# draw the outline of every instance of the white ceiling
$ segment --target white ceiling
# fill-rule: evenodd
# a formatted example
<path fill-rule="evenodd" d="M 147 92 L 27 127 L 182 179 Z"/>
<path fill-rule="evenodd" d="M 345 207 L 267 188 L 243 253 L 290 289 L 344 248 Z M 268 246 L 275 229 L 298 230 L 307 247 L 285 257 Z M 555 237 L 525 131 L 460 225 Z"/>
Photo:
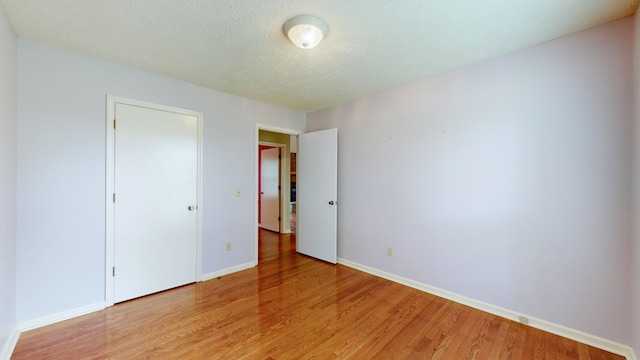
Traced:
<path fill-rule="evenodd" d="M 19 37 L 249 98 L 304 112 L 316 110 L 558 37 L 634 14 L 640 0 L 278 0 L 0 0 L 10 21 Z M 314 15 L 324 20 L 330 28 L 328 37 L 314 50 L 302 50 L 291 44 L 282 32 L 282 24 L 290 18 L 302 14 Z"/>

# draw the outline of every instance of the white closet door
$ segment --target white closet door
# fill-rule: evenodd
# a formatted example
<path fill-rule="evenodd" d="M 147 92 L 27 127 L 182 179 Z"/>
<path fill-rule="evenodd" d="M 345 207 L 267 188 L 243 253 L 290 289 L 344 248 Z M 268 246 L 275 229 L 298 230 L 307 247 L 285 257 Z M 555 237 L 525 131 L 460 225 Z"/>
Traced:
<path fill-rule="evenodd" d="M 196 116 L 118 103 L 115 110 L 117 124 L 114 134 L 114 184 L 115 188 L 114 233 L 114 302 L 119 302 L 197 281 L 197 225 L 198 121 Z"/>

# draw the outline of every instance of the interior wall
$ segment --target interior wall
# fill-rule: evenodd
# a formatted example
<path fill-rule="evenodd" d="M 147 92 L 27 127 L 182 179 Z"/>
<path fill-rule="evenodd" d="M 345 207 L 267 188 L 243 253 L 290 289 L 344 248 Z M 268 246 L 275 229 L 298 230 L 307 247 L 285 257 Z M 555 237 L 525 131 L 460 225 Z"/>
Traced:
<path fill-rule="evenodd" d="M 308 131 L 339 128 L 339 185 L 340 199 L 338 253 L 341 258 L 491 304 L 625 344 L 631 344 L 631 202 L 633 106 L 632 49 L 633 20 L 628 18 L 612 23 L 309 114 L 307 120 Z M 394 246 L 395 257 L 387 257 L 387 246 Z"/>
<path fill-rule="evenodd" d="M 16 323 L 15 311 L 16 307 L 16 240 L 17 236 L 16 223 L 16 200 L 17 156 L 16 130 L 17 124 L 17 41 L 16 36 L 5 14 L 3 9 L 0 5 L 0 200 L 0 325 L 0 355 Z"/>
<path fill-rule="evenodd" d="M 278 133 L 264 130 L 259 130 L 259 140 L 264 142 L 268 142 L 280 144 L 285 144 L 284 151 L 281 157 L 289 156 L 290 152 L 290 139 L 291 135 Z"/>
<path fill-rule="evenodd" d="M 635 173 L 634 180 L 635 191 L 634 196 L 634 215 L 633 222 L 635 226 L 634 233 L 633 261 L 634 265 L 633 280 L 631 288 L 634 293 L 632 302 L 633 336 L 634 341 L 632 345 L 637 355 L 640 355 L 640 164 L 637 162 L 640 161 L 640 14 L 636 13 L 634 17 L 634 39 L 633 43 L 634 55 L 634 77 L 635 81 L 634 102 L 635 148 L 634 169 Z"/>
<path fill-rule="evenodd" d="M 290 147 L 290 153 L 297 153 L 297 135 L 290 135 L 290 143 L 289 141 Z"/>
<path fill-rule="evenodd" d="M 204 116 L 203 133 L 203 202 L 199 207 L 203 214 L 203 274 L 255 262 L 255 165 L 256 123 L 304 131 L 306 124 L 306 115 L 246 99 L 27 41 L 19 40 L 18 45 L 18 214 L 17 319 L 21 322 L 104 301 L 105 272 L 105 107 L 107 94 L 202 112 Z M 233 238 L 233 251 L 225 252 L 225 242 Z M 242 189 L 242 197 L 236 197 L 236 188 Z"/>

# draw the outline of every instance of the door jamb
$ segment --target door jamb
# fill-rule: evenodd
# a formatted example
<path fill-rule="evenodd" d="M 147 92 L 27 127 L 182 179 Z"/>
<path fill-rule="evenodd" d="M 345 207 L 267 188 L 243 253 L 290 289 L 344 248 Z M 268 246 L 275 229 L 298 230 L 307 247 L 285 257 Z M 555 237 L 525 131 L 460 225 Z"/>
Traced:
<path fill-rule="evenodd" d="M 256 194 L 255 200 L 254 215 L 254 225 L 255 249 L 254 253 L 255 259 L 255 264 L 257 265 L 259 260 L 258 253 L 259 246 L 258 243 L 258 213 L 259 211 L 257 198 L 258 194 L 259 169 L 258 164 L 258 154 L 260 142 L 259 137 L 259 131 L 262 130 L 285 134 L 292 135 L 298 135 L 305 132 L 298 130 L 257 123 L 256 124 L 255 132 L 254 153 L 255 158 L 254 163 L 254 175 L 255 173 L 254 182 L 254 194 Z M 283 172 L 287 176 L 283 178 L 287 180 L 289 169 L 282 167 L 281 174 L 281 179 Z M 281 196 L 281 209 L 286 209 L 283 204 L 284 200 L 287 196 Z M 281 232 L 283 231 L 281 221 Z M 283 185 L 282 190 L 286 191 Z M 288 190 L 289 185 L 285 186 Z"/>
<path fill-rule="evenodd" d="M 197 211 L 196 218 L 196 281 L 201 281 L 202 277 L 202 192 L 203 129 L 203 113 L 194 111 L 126 98 L 107 94 L 106 99 L 106 153 L 105 206 L 105 307 L 114 306 L 114 278 L 112 274 L 115 259 L 114 255 L 115 245 L 114 220 L 115 210 L 113 198 L 115 192 L 114 175 L 114 150 L 114 130 L 113 121 L 115 117 L 115 105 L 118 103 L 195 116 L 197 120 L 197 202 L 196 207 Z"/>

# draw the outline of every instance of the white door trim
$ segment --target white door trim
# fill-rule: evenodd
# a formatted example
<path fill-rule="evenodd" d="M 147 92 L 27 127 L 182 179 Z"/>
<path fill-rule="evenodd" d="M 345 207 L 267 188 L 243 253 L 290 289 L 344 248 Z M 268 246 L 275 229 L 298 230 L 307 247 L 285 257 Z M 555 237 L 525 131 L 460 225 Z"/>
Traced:
<path fill-rule="evenodd" d="M 115 106 L 118 103 L 195 116 L 198 123 L 198 129 L 197 140 L 198 144 L 197 197 L 197 218 L 196 281 L 201 281 L 202 275 L 202 161 L 202 136 L 203 114 L 199 112 L 156 104 L 107 94 L 106 105 L 106 153 L 105 220 L 105 304 L 106 308 L 114 304 L 114 279 L 112 273 L 114 262 L 114 246 L 115 242 L 114 231 L 114 205 L 113 201 L 114 185 L 114 130 L 113 125 Z"/>
<path fill-rule="evenodd" d="M 262 130 L 285 134 L 292 135 L 298 135 L 305 132 L 298 130 L 278 127 L 264 124 L 256 123 L 255 134 L 255 139 L 254 154 L 255 158 L 254 165 L 254 194 L 256 195 L 254 201 L 254 220 L 255 228 L 254 232 L 255 244 L 255 249 L 254 253 L 255 263 L 258 264 L 258 215 L 259 211 L 257 198 L 259 195 L 258 189 L 259 177 L 259 161 L 258 157 L 259 145 L 263 144 L 271 146 L 283 146 L 283 144 L 266 142 L 260 142 L 259 137 L 259 131 Z M 290 183 L 283 180 L 289 178 L 289 167 L 282 166 L 281 175 L 282 190 L 281 195 L 285 191 L 289 191 Z M 287 196 L 281 196 L 281 209 L 288 209 L 289 204 L 286 202 Z M 281 224 L 281 232 L 283 231 L 282 226 L 283 221 Z"/>

